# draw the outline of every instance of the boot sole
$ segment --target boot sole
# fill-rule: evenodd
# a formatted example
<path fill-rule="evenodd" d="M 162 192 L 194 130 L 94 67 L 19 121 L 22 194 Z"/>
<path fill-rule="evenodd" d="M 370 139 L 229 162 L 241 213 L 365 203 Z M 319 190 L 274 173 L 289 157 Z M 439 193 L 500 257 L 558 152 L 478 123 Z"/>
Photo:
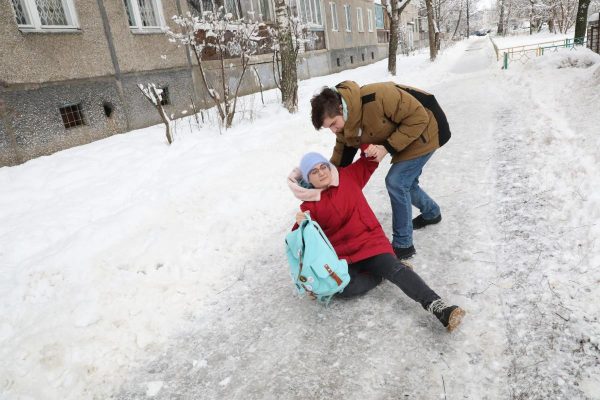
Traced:
<path fill-rule="evenodd" d="M 450 316 L 449 321 L 447 328 L 447 331 L 450 332 L 454 331 L 460 324 L 462 320 L 466 313 L 462 308 L 459 307 L 452 311 L 452 312 Z"/>

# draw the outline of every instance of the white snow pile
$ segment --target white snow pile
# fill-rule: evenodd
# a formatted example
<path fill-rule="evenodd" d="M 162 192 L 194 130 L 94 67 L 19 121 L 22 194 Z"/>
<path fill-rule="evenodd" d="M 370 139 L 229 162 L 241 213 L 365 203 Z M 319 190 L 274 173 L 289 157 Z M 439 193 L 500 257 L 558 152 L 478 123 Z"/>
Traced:
<path fill-rule="evenodd" d="M 572 49 L 562 48 L 544 54 L 544 56 L 534 58 L 531 62 L 531 66 L 538 69 L 553 68 L 588 68 L 594 65 L 600 65 L 600 55 L 591 51 L 586 48 L 581 48 L 577 47 Z"/>

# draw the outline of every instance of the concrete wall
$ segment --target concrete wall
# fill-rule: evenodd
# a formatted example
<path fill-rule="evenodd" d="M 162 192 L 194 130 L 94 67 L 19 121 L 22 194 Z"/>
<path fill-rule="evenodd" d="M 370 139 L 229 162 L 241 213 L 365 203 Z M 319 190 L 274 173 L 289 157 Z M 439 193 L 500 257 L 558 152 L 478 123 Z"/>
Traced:
<path fill-rule="evenodd" d="M 116 54 L 120 68 L 123 73 L 166 69 L 187 66 L 188 64 L 184 48 L 179 48 L 174 44 L 170 43 L 163 32 L 147 33 L 134 33 L 129 27 L 124 1 L 104 1 L 104 3 L 110 24 Z M 163 13 L 166 24 L 172 28 L 174 27 L 171 17 L 179 14 L 175 0 L 162 0 Z M 187 11 L 186 0 L 181 0 L 183 13 Z"/>
<path fill-rule="evenodd" d="M 327 34 L 327 48 L 331 50 L 338 49 L 351 48 L 357 46 L 377 45 L 377 35 L 374 27 L 373 32 L 369 32 L 368 27 L 368 14 L 367 9 L 371 9 L 374 17 L 375 11 L 375 7 L 373 1 L 363 0 L 333 0 L 323 2 L 324 12 L 325 18 L 324 23 Z M 330 4 L 331 2 L 336 4 L 338 19 L 338 31 L 333 30 L 332 23 L 332 16 Z M 350 10 L 351 16 L 351 32 L 346 32 L 346 22 L 344 4 L 349 4 L 351 8 Z M 357 6 L 363 9 L 363 22 L 364 32 L 358 32 L 357 15 Z"/>
<path fill-rule="evenodd" d="M 0 128 L 0 165 L 11 165 L 67 148 L 91 142 L 126 130 L 126 111 L 120 97 L 114 80 L 109 78 L 98 78 L 94 80 L 69 81 L 43 85 L 33 88 L 11 90 L 0 93 L 0 97 L 4 103 Z M 86 125 L 65 129 L 59 109 L 68 104 L 81 104 Z M 113 111 L 110 118 L 105 115 L 103 103 L 109 104 Z"/>
<path fill-rule="evenodd" d="M 0 52 L 1 56 L 0 71 L 0 79 L 10 84 L 51 82 L 100 76 L 108 76 L 114 73 L 98 5 L 96 0 L 78 0 L 77 7 L 80 29 L 75 31 L 56 33 L 22 32 L 18 29 L 13 12 L 11 1 L 0 1 Z"/>

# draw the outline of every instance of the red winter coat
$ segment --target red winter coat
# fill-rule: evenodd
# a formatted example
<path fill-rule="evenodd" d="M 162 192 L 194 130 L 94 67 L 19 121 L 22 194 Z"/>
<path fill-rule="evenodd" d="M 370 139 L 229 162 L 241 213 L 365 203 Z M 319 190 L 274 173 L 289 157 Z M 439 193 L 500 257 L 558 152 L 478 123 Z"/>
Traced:
<path fill-rule="evenodd" d="M 304 201 L 300 207 L 302 211 L 310 211 L 311 218 L 318 222 L 332 244 L 339 258 L 344 259 L 350 264 L 384 253 L 394 254 L 392 247 L 381 226 L 363 194 L 362 190 L 375 170 L 378 166 L 377 162 L 367 160 L 363 155 L 357 161 L 347 167 L 339 169 L 339 185 L 330 187 L 321 192 L 321 199 L 317 201 Z"/>

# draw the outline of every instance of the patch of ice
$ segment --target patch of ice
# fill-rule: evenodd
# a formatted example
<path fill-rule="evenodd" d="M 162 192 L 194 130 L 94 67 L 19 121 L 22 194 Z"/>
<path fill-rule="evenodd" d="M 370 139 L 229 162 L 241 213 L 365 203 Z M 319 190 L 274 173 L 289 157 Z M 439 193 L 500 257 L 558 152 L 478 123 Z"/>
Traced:
<path fill-rule="evenodd" d="M 153 381 L 151 382 L 147 382 L 146 384 L 147 388 L 146 392 L 146 396 L 151 397 L 153 397 L 157 395 L 162 388 L 164 383 L 162 382 L 164 381 Z"/>

